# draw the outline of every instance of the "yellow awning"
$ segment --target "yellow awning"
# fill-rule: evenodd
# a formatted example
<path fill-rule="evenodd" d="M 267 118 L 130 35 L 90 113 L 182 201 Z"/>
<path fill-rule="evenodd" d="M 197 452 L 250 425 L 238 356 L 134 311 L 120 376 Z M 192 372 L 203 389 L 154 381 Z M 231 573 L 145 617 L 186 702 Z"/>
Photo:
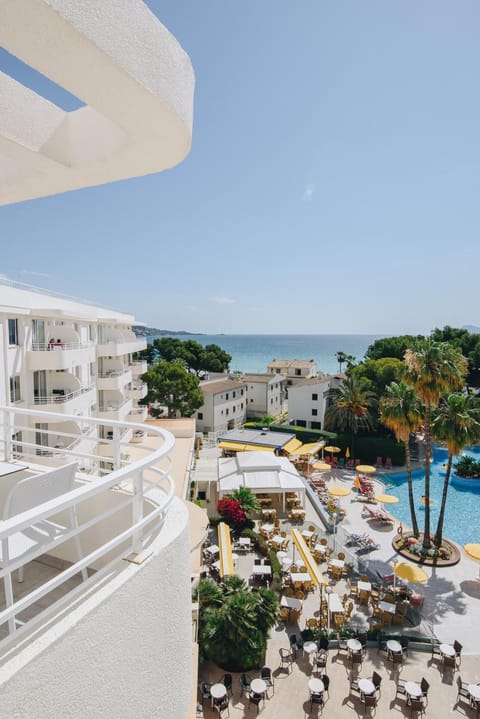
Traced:
<path fill-rule="evenodd" d="M 291 529 L 291 535 L 298 551 L 312 579 L 312 581 L 315 586 L 319 586 L 320 584 L 327 585 L 328 582 L 320 571 L 303 537 L 298 529 Z"/>
<path fill-rule="evenodd" d="M 295 453 L 302 455 L 310 454 L 314 454 L 320 450 L 323 444 L 322 442 L 316 442 L 314 443 L 309 443 L 303 444 L 297 449 Z"/>
<path fill-rule="evenodd" d="M 219 573 L 222 578 L 226 575 L 234 575 L 234 570 L 233 559 L 231 546 L 230 527 L 222 521 L 218 526 L 218 541 L 220 562 Z"/>
<path fill-rule="evenodd" d="M 263 445 L 245 444 L 243 447 L 243 451 L 255 451 L 274 452 L 275 448 Z"/>
<path fill-rule="evenodd" d="M 240 451 L 244 451 L 244 444 L 236 443 L 227 441 L 223 441 L 219 443 L 218 447 L 223 450 L 233 451 L 237 452 Z"/>
<path fill-rule="evenodd" d="M 299 440 L 295 438 L 294 438 L 290 440 L 282 447 L 282 451 L 283 451 L 290 455 L 291 454 L 296 454 L 298 449 L 302 446 L 302 442 Z"/>

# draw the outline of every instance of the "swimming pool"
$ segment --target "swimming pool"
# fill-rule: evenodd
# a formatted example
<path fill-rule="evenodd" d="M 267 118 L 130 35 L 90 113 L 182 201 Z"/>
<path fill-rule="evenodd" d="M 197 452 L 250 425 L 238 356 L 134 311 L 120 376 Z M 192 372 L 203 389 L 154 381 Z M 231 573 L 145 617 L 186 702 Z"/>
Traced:
<path fill-rule="evenodd" d="M 452 474 L 449 485 L 443 532 L 444 536 L 460 545 L 472 542 L 480 542 L 480 487 L 475 489 L 456 486 L 452 482 L 454 469 L 452 465 Z M 433 446 L 433 461 L 431 465 L 431 472 L 430 495 L 433 502 L 431 506 L 431 532 L 434 533 L 436 529 L 441 501 L 445 472 L 442 468 L 448 457 L 447 449 L 437 446 Z M 386 507 L 391 514 L 407 525 L 411 525 L 408 496 L 407 474 L 383 475 L 379 477 L 385 484 L 386 491 L 398 497 L 400 503 Z M 412 476 L 416 510 L 419 529 L 423 529 L 425 507 L 421 505 L 420 500 L 424 492 L 424 470 L 416 470 Z M 465 453 L 480 460 L 480 448 L 465 450 Z M 453 458 L 454 466 L 458 458 Z"/>

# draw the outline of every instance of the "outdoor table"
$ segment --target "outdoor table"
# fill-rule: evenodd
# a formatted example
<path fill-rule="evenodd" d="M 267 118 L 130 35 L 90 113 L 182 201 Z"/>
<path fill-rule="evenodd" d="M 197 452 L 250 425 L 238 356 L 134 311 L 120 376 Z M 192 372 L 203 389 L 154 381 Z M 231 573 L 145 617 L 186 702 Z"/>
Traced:
<path fill-rule="evenodd" d="M 313 693 L 318 694 L 323 692 L 324 690 L 324 685 L 322 680 L 314 677 L 309 680 L 308 684 L 309 690 Z"/>
<path fill-rule="evenodd" d="M 274 524 L 263 524 L 261 527 L 261 529 L 268 533 L 273 532 L 275 528 Z"/>
<path fill-rule="evenodd" d="M 470 684 L 466 687 L 470 695 L 475 701 L 479 701 L 480 699 L 480 685 L 474 684 Z"/>
<path fill-rule="evenodd" d="M 448 644 L 442 643 L 439 648 L 442 655 L 451 657 L 455 656 L 455 650 L 453 646 Z"/>
<path fill-rule="evenodd" d="M 396 640 L 389 640 L 386 642 L 386 646 L 389 651 L 395 654 L 400 653 L 402 653 L 402 647 L 400 643 Z"/>
<path fill-rule="evenodd" d="M 269 516 L 276 515 L 276 509 L 272 508 L 264 508 L 266 509 L 262 509 L 261 512 L 263 516 Z"/>
<path fill-rule="evenodd" d="M 208 554 L 212 555 L 213 556 L 218 554 L 219 552 L 219 547 L 216 545 L 211 545 L 208 547 L 206 547 L 204 551 Z"/>
<path fill-rule="evenodd" d="M 294 597 L 290 597 L 283 595 L 280 601 L 280 606 L 286 607 L 293 610 L 297 611 L 301 611 L 302 607 L 302 601 Z"/>
<path fill-rule="evenodd" d="M 293 563 L 293 559 L 291 557 L 285 556 L 281 558 L 281 563 L 284 570 L 285 571 L 286 571 L 290 568 Z"/>
<path fill-rule="evenodd" d="M 371 592 L 371 584 L 372 583 L 359 580 L 357 583 L 358 591 L 362 590 L 367 592 Z"/>
<path fill-rule="evenodd" d="M 310 540 L 314 534 L 314 532 L 313 531 L 305 530 L 301 532 L 302 536 L 307 540 Z"/>
<path fill-rule="evenodd" d="M 242 547 L 248 547 L 248 549 L 251 545 L 251 541 L 249 537 L 240 537 L 238 540 L 238 545 Z"/>
<path fill-rule="evenodd" d="M 355 653 L 361 652 L 362 648 L 362 645 L 360 641 L 356 639 L 352 638 L 347 640 L 347 647 L 350 652 Z"/>
<path fill-rule="evenodd" d="M 255 575 L 271 575 L 271 566 L 267 565 L 254 565 L 252 569 L 252 574 Z"/>
<path fill-rule="evenodd" d="M 314 548 L 314 551 L 323 554 L 325 554 L 327 550 L 327 546 L 325 545 L 320 544 L 316 544 Z"/>
<path fill-rule="evenodd" d="M 219 700 L 226 696 L 227 690 L 223 683 L 216 683 L 211 686 L 210 691 L 213 700 Z"/>
<path fill-rule="evenodd" d="M 332 593 L 328 595 L 328 603 L 329 609 L 331 613 L 338 613 L 336 612 L 342 613 L 345 611 L 339 595 L 336 593 Z"/>
<path fill-rule="evenodd" d="M 265 681 L 264 680 L 260 678 L 256 678 L 251 681 L 250 685 L 251 689 L 255 694 L 264 695 L 267 689 L 267 685 Z"/>
<path fill-rule="evenodd" d="M 387 612 L 391 614 L 395 615 L 396 611 L 396 607 L 395 604 L 389 603 L 391 602 L 380 601 L 378 605 L 381 611 Z"/>
<path fill-rule="evenodd" d="M 343 560 L 337 559 L 331 559 L 330 562 L 331 565 L 339 569 L 343 569 L 345 564 Z"/>
<path fill-rule="evenodd" d="M 408 695 L 414 698 L 418 698 L 422 696 L 423 693 L 420 685 L 415 682 L 409 681 L 405 683 L 405 690 Z"/>
<path fill-rule="evenodd" d="M 307 653 L 309 655 L 313 653 L 318 651 L 318 647 L 316 642 L 310 641 L 308 641 L 304 643 L 303 647 L 303 651 Z"/>
<path fill-rule="evenodd" d="M 28 465 L 22 464 L 15 464 L 7 462 L 0 462 L 0 476 L 4 476 L 21 471 L 25 469 L 28 469 Z"/>
<path fill-rule="evenodd" d="M 298 572 L 296 573 L 291 573 L 290 576 L 292 582 L 302 582 L 311 581 L 311 577 L 309 573 L 307 572 Z"/>
<path fill-rule="evenodd" d="M 280 535 L 276 535 L 271 538 L 271 541 L 277 544 L 281 544 L 284 540 L 285 538 Z"/>
<path fill-rule="evenodd" d="M 291 512 L 293 516 L 296 516 L 305 515 L 305 511 L 306 510 L 298 508 L 300 509 L 292 509 Z"/>
<path fill-rule="evenodd" d="M 363 694 L 368 695 L 374 694 L 375 690 L 375 686 L 371 680 L 369 679 L 363 678 L 358 680 L 358 686 L 360 690 Z"/>

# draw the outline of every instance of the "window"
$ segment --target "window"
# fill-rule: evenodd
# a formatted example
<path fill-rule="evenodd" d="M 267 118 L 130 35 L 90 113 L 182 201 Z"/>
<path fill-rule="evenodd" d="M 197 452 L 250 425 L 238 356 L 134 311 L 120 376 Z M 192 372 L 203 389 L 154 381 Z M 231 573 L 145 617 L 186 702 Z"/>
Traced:
<path fill-rule="evenodd" d="M 241 396 L 243 396 L 244 392 L 243 388 L 242 390 L 241 388 Z"/>
<path fill-rule="evenodd" d="M 229 393 L 226 393 L 225 395 L 225 399 L 228 400 L 229 398 Z"/>
<path fill-rule="evenodd" d="M 8 319 L 9 344 L 10 345 L 18 345 L 18 319 Z"/>
<path fill-rule="evenodd" d="M 10 377 L 10 399 L 11 403 L 15 403 L 21 401 L 20 384 L 20 376 Z"/>
<path fill-rule="evenodd" d="M 281 372 L 282 371 L 278 368 L 276 368 L 275 372 L 277 373 L 275 374 L 280 374 Z"/>
<path fill-rule="evenodd" d="M 232 398 L 235 398 L 236 397 L 236 393 L 237 392 L 233 391 L 232 396 Z"/>
<path fill-rule="evenodd" d="M 312 429 L 316 429 L 321 430 L 321 422 L 316 421 L 312 421 L 311 423 L 311 427 Z"/>
<path fill-rule="evenodd" d="M 225 413 L 228 417 L 229 413 L 229 411 L 228 407 L 225 411 Z"/>
<path fill-rule="evenodd" d="M 301 376 L 301 370 L 299 369 L 295 369 L 295 376 Z"/>
<path fill-rule="evenodd" d="M 306 427 L 306 421 L 304 420 L 297 420 L 295 424 L 297 425 L 295 426 Z"/>
<path fill-rule="evenodd" d="M 203 413 L 199 412 L 197 413 L 197 417 L 199 420 L 203 420 Z"/>
<path fill-rule="evenodd" d="M 241 403 L 241 410 L 245 409 L 244 408 L 244 403 Z"/>
<path fill-rule="evenodd" d="M 312 401 L 317 401 L 318 399 L 318 395 L 317 393 L 313 393 L 312 396 Z"/>
<path fill-rule="evenodd" d="M 312 416 L 318 416 L 318 410 L 316 409 L 312 409 Z"/>

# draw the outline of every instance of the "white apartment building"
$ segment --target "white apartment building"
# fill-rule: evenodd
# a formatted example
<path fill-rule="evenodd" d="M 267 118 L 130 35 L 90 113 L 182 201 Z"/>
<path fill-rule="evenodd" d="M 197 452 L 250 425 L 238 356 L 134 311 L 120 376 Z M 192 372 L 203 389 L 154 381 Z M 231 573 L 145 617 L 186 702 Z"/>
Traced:
<path fill-rule="evenodd" d="M 269 364 L 267 368 L 268 373 L 276 375 L 282 375 L 286 377 L 287 381 L 287 386 L 291 386 L 296 383 L 304 379 L 312 378 L 318 376 L 317 364 L 314 359 L 308 360 L 301 360 L 295 359 L 291 360 L 273 359 Z"/>
<path fill-rule="evenodd" d="M 203 381 L 200 387 L 204 396 L 204 403 L 197 411 L 196 415 L 197 431 L 207 434 L 212 433 L 218 434 L 241 426 L 246 421 L 247 389 L 247 382 L 242 378 L 229 377 Z"/>
<path fill-rule="evenodd" d="M 243 378 L 247 384 L 247 398 L 246 413 L 247 419 L 252 418 L 260 418 L 266 415 L 277 417 L 284 411 L 284 406 L 286 394 L 286 378 L 278 374 L 266 374 L 244 374 Z"/>
<path fill-rule="evenodd" d="M 291 386 L 288 393 L 288 423 L 294 425 L 314 429 L 324 429 L 324 424 L 325 412 L 328 405 L 328 393 L 331 388 L 338 387 L 343 383 L 344 375 L 331 375 L 315 378 L 306 379 Z"/>

